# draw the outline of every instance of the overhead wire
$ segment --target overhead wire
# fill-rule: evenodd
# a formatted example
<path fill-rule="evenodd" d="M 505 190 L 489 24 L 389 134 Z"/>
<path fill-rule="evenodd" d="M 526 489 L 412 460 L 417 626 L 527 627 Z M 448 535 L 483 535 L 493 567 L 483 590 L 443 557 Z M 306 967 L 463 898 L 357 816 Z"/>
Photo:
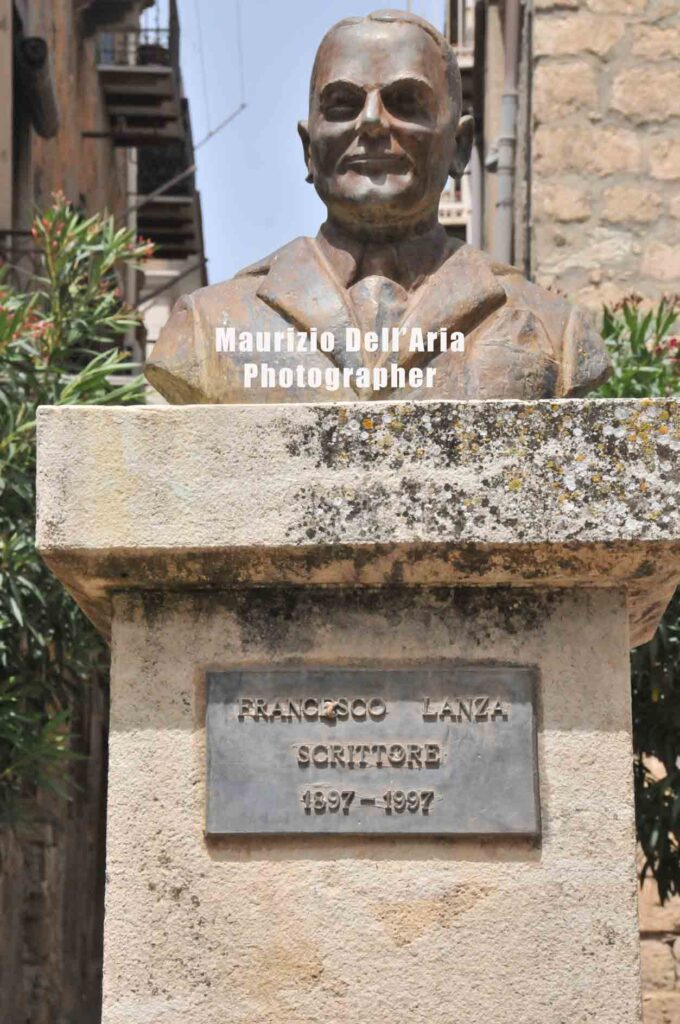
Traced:
<path fill-rule="evenodd" d="M 241 102 L 238 107 L 234 110 L 213 129 L 208 132 L 194 147 L 194 151 L 196 151 L 222 130 L 242 112 L 246 107 L 246 102 Z"/>
<path fill-rule="evenodd" d="M 200 4 L 201 0 L 194 0 L 195 11 L 198 30 L 198 44 L 204 102 L 205 110 L 206 124 L 210 129 L 211 118 L 206 66 L 201 17 L 200 12 Z"/>
<path fill-rule="evenodd" d="M 241 0 L 235 0 L 236 12 L 236 38 L 238 61 L 241 105 L 245 106 L 245 66 L 243 46 L 242 21 L 241 12 Z"/>
<path fill-rule="evenodd" d="M 237 60 L 239 82 L 240 104 L 231 112 L 213 129 L 209 129 L 207 133 L 194 147 L 194 152 L 200 148 L 238 116 L 247 107 L 245 91 L 245 66 L 243 42 L 241 7 L 240 0 L 235 0 L 235 9 Z M 196 0 L 197 5 L 201 0 Z"/>
<path fill-rule="evenodd" d="M 235 6 L 237 61 L 239 75 L 240 99 L 239 105 L 234 109 L 213 128 L 210 128 L 201 140 L 193 146 L 194 153 L 228 126 L 246 107 L 244 57 L 240 0 L 236 0 Z M 148 195 L 142 197 L 134 204 L 126 210 L 126 215 L 135 212 L 196 171 L 196 165 L 193 161 L 190 166 L 178 175 L 172 177 Z M 205 65 L 202 44 L 198 44 L 203 76 L 204 90 L 207 90 L 207 79 L 205 75 Z M 196 0 L 197 6 L 197 11 L 201 0 Z M 210 113 L 206 105 L 206 114 Z"/>

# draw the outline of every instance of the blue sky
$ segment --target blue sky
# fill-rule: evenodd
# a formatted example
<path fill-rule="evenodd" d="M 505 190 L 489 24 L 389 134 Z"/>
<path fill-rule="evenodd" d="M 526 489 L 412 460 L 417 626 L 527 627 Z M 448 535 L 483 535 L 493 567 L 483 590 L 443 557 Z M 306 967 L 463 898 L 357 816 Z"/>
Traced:
<path fill-rule="evenodd" d="M 308 80 L 315 50 L 325 30 L 342 17 L 365 14 L 380 7 L 380 0 L 241 0 L 246 110 L 198 152 L 197 159 L 210 283 L 221 280 L 300 234 L 314 234 L 323 218 L 323 209 L 311 185 L 304 183 L 305 171 L 296 126 L 299 119 L 306 116 Z M 182 65 L 185 89 L 190 102 L 195 143 L 239 105 L 241 94 L 238 66 L 237 0 L 179 0 L 182 35 Z M 413 0 L 411 8 L 441 28 L 443 24 L 443 0 Z M 406 9 L 406 0 L 393 0 L 382 5 Z"/>

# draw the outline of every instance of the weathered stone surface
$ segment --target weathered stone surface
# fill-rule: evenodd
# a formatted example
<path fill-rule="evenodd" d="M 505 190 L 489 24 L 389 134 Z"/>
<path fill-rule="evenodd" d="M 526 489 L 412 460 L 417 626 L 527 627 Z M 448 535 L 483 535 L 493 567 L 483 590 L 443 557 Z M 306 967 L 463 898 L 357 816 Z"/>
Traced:
<path fill-rule="evenodd" d="M 639 1024 L 639 970 L 630 753 L 629 619 L 638 638 L 653 628 L 679 571 L 680 519 L 676 491 L 680 409 L 673 401 L 371 404 L 45 410 L 39 416 L 39 544 L 47 559 L 103 628 L 113 618 L 105 997 L 104 1024 L 223 1024 L 227 1005 L 230 1024 L 352 1023 L 370 1005 L 372 1019 L 399 1024 L 449 1024 L 453 1002 L 460 1020 L 488 1019 L 497 1024 L 557 1024 L 590 1016 L 600 1024 Z M 541 848 L 524 840 L 373 839 L 345 837 L 207 840 L 205 836 L 205 671 L 260 666 L 413 667 L 428 661 L 443 665 L 472 661 L 536 667 L 539 690 L 538 757 L 542 831 Z"/>
<path fill-rule="evenodd" d="M 542 275 L 552 275 L 553 279 L 573 269 L 587 269 L 596 272 L 605 266 L 610 274 L 614 272 L 620 278 L 619 267 L 624 264 L 631 251 L 632 240 L 629 232 L 618 229 L 599 227 L 590 230 L 585 238 L 581 228 L 574 228 L 571 235 L 567 237 L 565 228 L 559 230 L 565 232 L 560 243 L 555 245 L 554 250 L 542 262 Z"/>
<path fill-rule="evenodd" d="M 620 273 L 615 281 L 600 280 L 597 284 L 588 285 L 577 289 L 575 295 L 583 306 L 592 309 L 601 309 L 603 304 L 611 306 L 620 302 L 631 292 L 632 286 L 627 284 L 628 274 Z M 552 283 L 555 284 L 556 277 L 553 277 Z M 639 283 L 636 284 L 637 290 L 639 290 Z"/>
<path fill-rule="evenodd" d="M 534 141 L 535 168 L 540 177 L 575 172 L 585 172 L 600 176 L 614 173 L 635 172 L 641 170 L 643 157 L 642 139 L 633 131 L 612 126 L 605 127 L 579 123 L 572 126 L 542 125 L 536 130 Z"/>
<path fill-rule="evenodd" d="M 653 25 L 639 27 L 634 35 L 632 52 L 636 56 L 653 60 L 662 59 L 672 59 L 677 57 L 680 52 L 680 22 L 676 22 L 666 27 Z"/>
<path fill-rule="evenodd" d="M 585 60 L 576 60 L 565 63 L 540 63 L 534 72 L 533 89 L 533 113 L 539 123 L 557 119 L 583 109 L 596 109 L 598 105 L 597 77 L 594 69 Z"/>
<path fill-rule="evenodd" d="M 643 939 L 641 943 L 641 963 L 643 988 L 647 990 L 672 990 L 675 986 L 675 961 L 670 947 L 667 943 L 647 939 Z"/>
<path fill-rule="evenodd" d="M 680 448 L 680 404 L 671 400 L 581 401 L 555 402 L 443 402 L 276 406 L 165 407 L 128 409 L 48 407 L 39 411 L 38 546 L 45 559 L 103 630 L 108 627 L 112 594 L 123 587 L 154 590 L 265 583 L 381 585 L 385 583 L 541 586 L 625 586 L 630 594 L 633 641 L 645 640 L 654 629 L 680 573 L 680 517 L 678 459 Z"/>
<path fill-rule="evenodd" d="M 680 993 L 660 992 L 650 992 L 645 995 L 643 1002 L 643 1024 L 677 1024 L 680 1019 Z"/>
<path fill-rule="evenodd" d="M 605 219 L 617 223 L 633 222 L 648 223 L 658 218 L 662 204 L 661 196 L 648 188 L 643 190 L 638 186 L 615 186 L 604 191 L 604 205 L 603 212 Z"/>
<path fill-rule="evenodd" d="M 678 9 L 676 0 L 646 0 L 646 11 L 645 9 L 646 20 L 650 22 L 661 22 L 665 19 L 677 14 Z"/>
<path fill-rule="evenodd" d="M 536 187 L 533 191 L 533 207 L 536 217 L 557 221 L 562 223 L 587 220 L 590 215 L 592 207 L 589 189 L 546 181 Z"/>
<path fill-rule="evenodd" d="M 658 137 L 651 140 L 650 149 L 650 170 L 653 177 L 662 180 L 676 180 L 680 178 L 680 140 L 662 137 Z"/>
<path fill-rule="evenodd" d="M 674 896 L 663 905 L 660 904 L 657 886 L 653 879 L 648 877 L 641 888 L 639 899 L 640 931 L 644 934 L 663 934 L 680 933 L 680 898 Z"/>
<path fill-rule="evenodd" d="M 585 52 L 605 57 L 622 38 L 625 30 L 623 19 L 604 18 L 584 11 L 539 19 L 535 27 L 534 40 L 534 52 L 536 56 L 550 56 L 579 55 Z"/>
<path fill-rule="evenodd" d="M 375 591 L 284 588 L 202 594 L 117 595 L 114 618 L 104 999 L 104 1024 L 356 1024 L 359 1019 L 378 1024 L 519 1024 L 639 1024 L 639 969 L 630 752 L 630 695 L 624 596 L 611 590 L 579 594 L 404 588 L 397 585 Z M 540 848 L 517 839 L 491 841 L 341 837 L 207 840 L 203 834 L 205 766 L 204 671 L 238 665 L 400 665 L 406 657 L 414 666 L 435 659 L 439 664 L 491 658 L 507 663 L 536 665 L 540 678 L 541 723 L 538 748 L 543 836 Z"/>
<path fill-rule="evenodd" d="M 658 68 L 653 65 L 646 64 L 623 71 L 614 79 L 610 101 L 612 109 L 621 112 L 637 122 L 664 121 L 670 117 L 680 115 L 680 68 Z"/>
<path fill-rule="evenodd" d="M 669 211 L 671 216 L 675 218 L 680 218 L 680 195 L 675 195 L 677 196 L 672 197 L 669 204 Z"/>
<path fill-rule="evenodd" d="M 651 277 L 655 277 L 664 282 L 677 282 L 680 286 L 680 250 L 676 244 L 668 244 L 657 241 L 652 241 L 645 248 L 643 253 L 642 266 L 643 273 Z"/>
<path fill-rule="evenodd" d="M 647 0 L 586 0 L 586 6 L 593 12 L 606 15 L 625 14 L 643 14 L 645 11 Z"/>

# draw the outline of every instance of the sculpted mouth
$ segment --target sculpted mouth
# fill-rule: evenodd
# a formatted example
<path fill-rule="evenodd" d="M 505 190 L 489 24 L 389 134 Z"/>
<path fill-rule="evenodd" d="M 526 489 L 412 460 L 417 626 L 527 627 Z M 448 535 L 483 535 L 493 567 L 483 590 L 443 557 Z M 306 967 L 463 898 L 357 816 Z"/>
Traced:
<path fill-rule="evenodd" d="M 380 172 L 384 173 L 389 171 L 402 172 L 407 169 L 408 164 L 404 157 L 392 154 L 374 155 L 357 155 L 359 154 L 345 158 L 343 162 L 343 168 L 361 171 L 365 173 L 376 172 Z"/>

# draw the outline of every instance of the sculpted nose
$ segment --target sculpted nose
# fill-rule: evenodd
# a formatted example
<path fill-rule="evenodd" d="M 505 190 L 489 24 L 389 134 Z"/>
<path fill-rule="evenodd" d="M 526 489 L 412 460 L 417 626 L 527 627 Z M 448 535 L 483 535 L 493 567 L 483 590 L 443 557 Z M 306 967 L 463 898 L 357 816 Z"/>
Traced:
<path fill-rule="evenodd" d="M 379 92 L 368 92 L 365 104 L 358 121 L 358 127 L 363 134 L 374 136 L 385 134 L 388 130 L 386 114 Z"/>

